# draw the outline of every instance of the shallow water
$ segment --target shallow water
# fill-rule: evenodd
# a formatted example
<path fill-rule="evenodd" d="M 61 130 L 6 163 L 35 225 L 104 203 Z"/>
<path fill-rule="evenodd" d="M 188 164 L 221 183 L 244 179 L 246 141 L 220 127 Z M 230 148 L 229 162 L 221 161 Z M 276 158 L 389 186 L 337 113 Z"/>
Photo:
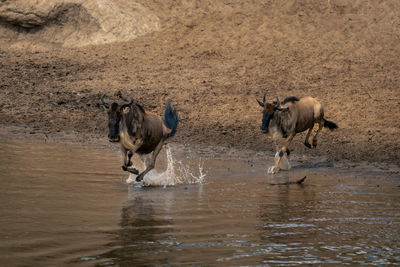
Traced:
<path fill-rule="evenodd" d="M 269 265 L 326 264 L 338 265 L 351 264 L 383 265 L 400 263 L 400 177 L 398 172 L 339 169 L 322 164 L 311 166 L 293 166 L 293 170 L 273 176 L 266 174 L 267 165 L 259 163 L 240 160 L 205 159 L 206 176 L 203 184 L 178 185 L 166 187 L 146 187 L 125 184 L 127 175 L 120 171 L 119 152 L 67 145 L 44 144 L 2 140 L 0 146 L 0 264 L 4 266 L 59 266 L 64 265 L 83 266 L 200 265 L 242 266 Z M 301 185 L 279 186 L 270 184 L 299 179 L 306 175 L 308 179 Z M 174 153 L 186 161 L 187 166 L 197 169 L 198 159 Z M 160 158 L 160 166 L 167 165 L 164 151 Z"/>

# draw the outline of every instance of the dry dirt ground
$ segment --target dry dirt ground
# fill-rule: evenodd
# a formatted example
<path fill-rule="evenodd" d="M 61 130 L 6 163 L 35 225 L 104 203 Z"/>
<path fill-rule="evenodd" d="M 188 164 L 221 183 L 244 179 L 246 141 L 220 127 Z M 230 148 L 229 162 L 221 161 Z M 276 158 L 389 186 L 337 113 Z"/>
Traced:
<path fill-rule="evenodd" d="M 354 162 L 367 161 L 400 165 L 400 0 L 376 1 L 344 1 L 338 0 L 310 1 L 159 1 L 137 0 L 161 19 L 161 29 L 131 41 L 78 48 L 66 48 L 28 43 L 23 48 L 13 45 L 13 40 L 0 37 L 0 121 L 3 128 L 18 126 L 28 127 L 27 135 L 53 134 L 72 131 L 84 136 L 105 138 L 107 134 L 106 116 L 99 104 L 101 94 L 105 92 L 111 97 L 129 93 L 149 111 L 162 115 L 166 101 L 171 99 L 180 116 L 180 125 L 173 142 L 186 145 L 213 146 L 274 152 L 276 147 L 273 141 L 261 133 L 261 110 L 256 101 L 266 94 L 268 100 L 290 96 L 314 96 L 325 106 L 325 116 L 339 125 L 340 129 L 332 132 L 326 129 L 322 131 L 317 149 L 310 150 L 303 145 L 305 133 L 297 135 L 292 143 L 293 153 L 327 158 L 334 161 L 349 160 Z M 19 131 L 8 131 L 10 138 Z"/>

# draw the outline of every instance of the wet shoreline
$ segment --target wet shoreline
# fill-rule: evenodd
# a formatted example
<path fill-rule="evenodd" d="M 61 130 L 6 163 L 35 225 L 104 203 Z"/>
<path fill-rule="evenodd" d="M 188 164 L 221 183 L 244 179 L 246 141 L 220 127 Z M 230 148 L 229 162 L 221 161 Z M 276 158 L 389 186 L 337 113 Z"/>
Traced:
<path fill-rule="evenodd" d="M 77 145 L 93 148 L 99 148 L 108 151 L 120 151 L 119 145 L 109 143 L 106 137 L 98 135 L 82 133 L 71 131 L 67 132 L 63 131 L 49 133 L 45 133 L 26 126 L 5 126 L 0 129 L 0 139 L 7 140 L 28 140 L 41 143 L 68 144 Z M 183 144 L 171 140 L 169 143 L 187 155 L 192 154 L 199 157 L 226 160 L 238 160 L 247 161 L 249 169 L 257 164 L 266 168 L 273 166 L 275 152 L 219 146 L 210 146 L 199 144 Z M 400 174 L 400 165 L 393 163 L 370 161 L 333 160 L 326 156 L 311 156 L 307 154 L 298 154 L 292 153 L 290 160 L 293 168 L 306 168 L 335 167 L 344 169 L 368 171 L 372 172 L 377 171 Z"/>

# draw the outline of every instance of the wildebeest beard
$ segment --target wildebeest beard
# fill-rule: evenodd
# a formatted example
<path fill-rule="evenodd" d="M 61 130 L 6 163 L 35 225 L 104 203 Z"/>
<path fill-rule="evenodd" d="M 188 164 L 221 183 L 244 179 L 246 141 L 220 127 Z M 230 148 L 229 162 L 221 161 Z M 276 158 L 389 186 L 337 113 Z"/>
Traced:
<path fill-rule="evenodd" d="M 276 114 L 277 111 L 273 111 L 275 112 L 267 113 L 265 112 L 263 116 L 262 123 L 262 129 L 263 133 L 270 134 L 276 134 L 269 131 L 273 127 L 276 128 L 278 134 L 280 134 L 283 138 L 287 138 L 288 136 L 287 132 L 283 124 L 283 120 L 282 116 L 278 116 L 281 114 Z"/>

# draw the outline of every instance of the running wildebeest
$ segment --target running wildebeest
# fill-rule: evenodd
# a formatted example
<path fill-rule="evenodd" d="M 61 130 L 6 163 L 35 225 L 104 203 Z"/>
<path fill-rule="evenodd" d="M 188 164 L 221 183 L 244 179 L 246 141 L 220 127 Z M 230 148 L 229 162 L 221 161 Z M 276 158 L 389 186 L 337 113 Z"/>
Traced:
<path fill-rule="evenodd" d="M 279 164 L 285 152 L 289 157 L 290 151 L 288 147 L 296 134 L 308 130 L 304 143 L 308 148 L 317 147 L 317 137 L 322 128 L 326 127 L 332 130 L 339 127 L 334 123 L 325 119 L 322 105 L 314 98 L 310 97 L 296 98 L 298 97 L 287 97 L 281 104 L 278 98 L 273 103 L 266 103 L 266 97 L 264 94 L 263 101 L 256 100 L 263 109 L 263 114 L 261 131 L 272 136 L 280 136 L 287 139 L 287 144 L 280 149 L 278 157 L 273 168 L 273 172 L 279 171 Z M 309 140 L 310 135 L 315 124 L 318 124 L 318 129 L 312 140 L 312 146 L 310 145 Z"/>
<path fill-rule="evenodd" d="M 146 112 L 142 106 L 134 102 L 133 97 L 129 94 L 130 100 L 123 99 L 118 102 L 110 101 L 106 102 L 104 99 L 106 94 L 101 95 L 101 101 L 105 108 L 107 108 L 108 116 L 109 135 L 108 136 L 110 142 L 120 142 L 123 159 L 123 164 L 122 169 L 131 173 L 138 174 L 136 181 L 141 181 L 146 174 L 155 167 L 155 161 L 166 139 L 175 135 L 179 121 L 176 110 L 172 107 L 170 101 L 168 101 L 164 114 L 163 120 L 153 114 Z M 150 162 L 146 169 L 141 173 L 135 168 L 130 168 L 132 165 L 131 159 L 134 152 L 141 156 L 152 153 Z"/>

